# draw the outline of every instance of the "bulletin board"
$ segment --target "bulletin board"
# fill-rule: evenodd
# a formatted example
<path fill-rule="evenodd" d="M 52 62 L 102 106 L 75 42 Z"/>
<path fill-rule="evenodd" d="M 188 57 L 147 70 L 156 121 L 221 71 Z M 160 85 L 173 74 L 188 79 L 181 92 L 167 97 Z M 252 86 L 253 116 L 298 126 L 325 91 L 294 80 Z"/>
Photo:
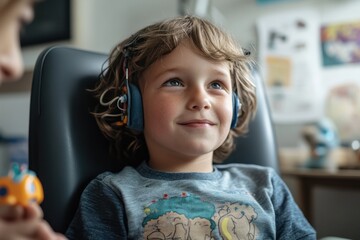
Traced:
<path fill-rule="evenodd" d="M 281 12 L 261 17 L 257 23 L 257 30 L 259 38 L 259 59 L 260 71 L 265 82 L 266 87 L 274 121 L 278 123 L 284 122 L 289 123 L 309 121 L 315 121 L 322 117 L 323 111 L 323 91 L 321 87 L 321 75 L 320 77 L 321 66 L 320 49 L 319 18 L 316 12 L 304 9 L 291 12 Z"/>

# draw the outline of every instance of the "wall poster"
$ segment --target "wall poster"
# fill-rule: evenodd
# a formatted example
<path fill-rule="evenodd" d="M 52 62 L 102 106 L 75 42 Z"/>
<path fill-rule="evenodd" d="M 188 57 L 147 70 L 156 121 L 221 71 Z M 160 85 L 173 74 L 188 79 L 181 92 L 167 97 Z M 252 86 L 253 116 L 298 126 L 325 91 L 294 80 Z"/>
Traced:
<path fill-rule="evenodd" d="M 257 28 L 259 39 L 259 59 L 260 71 L 267 87 L 267 91 L 273 118 L 275 122 L 290 122 L 317 121 L 322 115 L 323 104 L 322 102 L 323 96 L 320 73 L 321 70 L 320 51 L 319 43 L 320 39 L 318 14 L 310 10 L 299 10 L 293 12 L 279 13 L 265 16 L 259 19 L 257 23 Z"/>
<path fill-rule="evenodd" d="M 345 23 L 331 24 L 325 25 L 321 27 L 321 35 L 322 61 L 325 67 L 337 65 L 342 65 L 352 63 L 360 63 L 360 22 L 352 22 L 350 23 Z"/>

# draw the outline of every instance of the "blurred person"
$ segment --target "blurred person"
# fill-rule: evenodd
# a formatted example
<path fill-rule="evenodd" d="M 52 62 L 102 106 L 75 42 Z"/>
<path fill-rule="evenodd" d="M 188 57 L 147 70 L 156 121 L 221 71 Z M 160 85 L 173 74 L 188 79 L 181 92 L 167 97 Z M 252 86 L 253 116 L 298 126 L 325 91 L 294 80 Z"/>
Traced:
<path fill-rule="evenodd" d="M 23 25 L 32 21 L 33 17 L 33 0 L 0 0 L 0 83 L 4 81 L 15 80 L 20 78 L 23 72 L 23 65 L 20 46 L 20 32 Z"/>
<path fill-rule="evenodd" d="M 32 21 L 33 17 L 33 6 L 34 0 L 0 0 L 0 84 L 5 81 L 9 81 L 19 79 L 22 75 L 24 67 L 23 66 L 19 37 L 21 29 L 23 25 Z M 36 204 L 31 204 L 25 207 L 17 205 L 16 206 L 0 205 L 0 240 L 23 239 L 65 239 L 62 235 L 53 232 L 48 223 L 43 220 L 43 213 L 40 207 Z"/>

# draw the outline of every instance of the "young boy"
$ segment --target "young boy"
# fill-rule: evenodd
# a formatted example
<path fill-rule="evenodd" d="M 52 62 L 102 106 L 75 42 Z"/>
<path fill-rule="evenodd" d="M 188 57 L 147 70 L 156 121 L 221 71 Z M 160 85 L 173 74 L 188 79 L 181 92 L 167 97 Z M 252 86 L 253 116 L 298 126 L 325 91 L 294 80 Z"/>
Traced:
<path fill-rule="evenodd" d="M 102 74 L 100 82 L 95 91 L 100 103 L 94 113 L 101 130 L 112 142 L 120 161 L 125 161 L 128 166 L 118 173 L 103 173 L 91 182 L 83 193 L 78 210 L 67 232 L 68 239 L 316 239 L 315 232 L 306 220 L 295 203 L 284 183 L 272 169 L 253 165 L 232 164 L 215 166 L 212 162 L 222 162 L 234 148 L 233 138 L 246 132 L 248 124 L 256 108 L 255 88 L 251 82 L 248 56 L 229 36 L 209 22 L 196 17 L 186 16 L 172 19 L 145 27 L 118 45 L 110 55 L 108 68 Z"/>

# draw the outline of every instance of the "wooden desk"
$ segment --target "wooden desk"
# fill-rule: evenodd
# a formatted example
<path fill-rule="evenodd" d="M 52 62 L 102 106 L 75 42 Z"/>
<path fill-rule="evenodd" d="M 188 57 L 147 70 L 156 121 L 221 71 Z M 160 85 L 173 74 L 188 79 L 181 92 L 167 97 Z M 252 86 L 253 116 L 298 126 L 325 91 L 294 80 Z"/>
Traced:
<path fill-rule="evenodd" d="M 356 189 L 360 190 L 360 170 L 343 170 L 329 171 L 325 170 L 303 169 L 292 169 L 287 170 L 283 169 L 280 174 L 284 177 L 288 177 L 298 179 L 299 189 L 299 206 L 302 210 L 305 216 L 309 221 L 312 225 L 314 222 L 313 215 L 313 207 L 312 203 L 314 187 L 318 186 L 322 186 L 334 188 L 346 189 Z"/>

